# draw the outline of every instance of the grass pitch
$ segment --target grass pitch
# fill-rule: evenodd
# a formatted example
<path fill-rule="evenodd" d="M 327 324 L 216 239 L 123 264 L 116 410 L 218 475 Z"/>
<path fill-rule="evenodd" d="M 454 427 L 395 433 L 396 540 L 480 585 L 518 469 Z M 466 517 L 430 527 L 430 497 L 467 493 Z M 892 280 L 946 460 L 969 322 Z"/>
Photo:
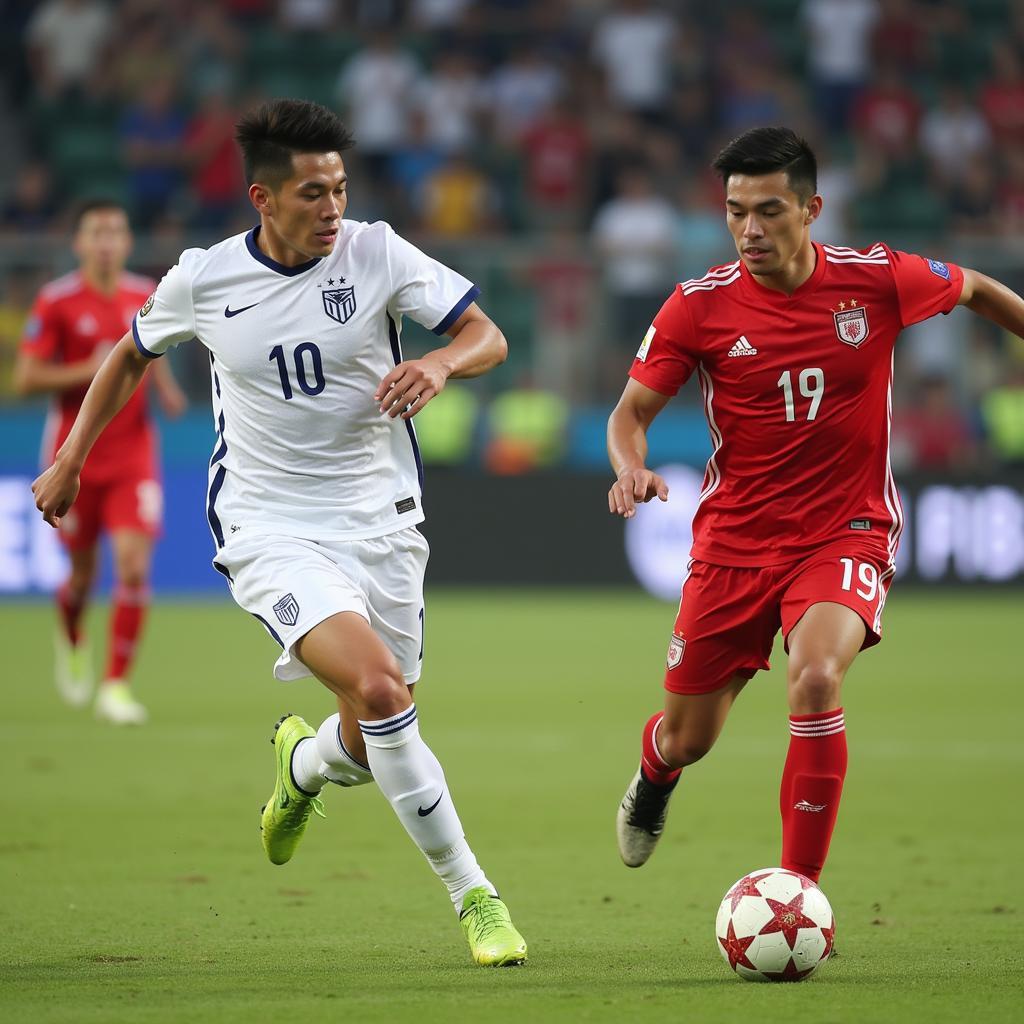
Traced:
<path fill-rule="evenodd" d="M 1022 773 L 1021 599 L 1015 595 L 917 595 L 897 589 L 886 610 L 886 641 L 855 664 L 845 694 L 852 764 L 824 888 L 837 914 L 839 957 L 801 986 L 747 984 L 729 973 L 716 951 L 713 928 L 718 901 L 736 877 L 779 859 L 777 787 L 787 741 L 781 652 L 774 671 L 750 683 L 713 754 L 685 773 L 661 848 L 642 871 L 620 865 L 612 835 L 616 805 L 637 761 L 640 726 L 657 704 L 673 609 L 624 592 L 435 592 L 428 600 L 426 669 L 417 695 L 423 733 L 444 764 L 469 837 L 531 945 L 527 967 L 494 971 L 473 966 L 445 894 L 375 789 L 325 791 L 328 820 L 314 819 L 294 862 L 279 868 L 266 863 L 259 840 L 258 810 L 272 787 L 271 725 L 287 709 L 316 722 L 332 709 L 327 694 L 312 682 L 278 684 L 269 675 L 276 648 L 256 623 L 229 604 L 156 606 L 136 676 L 153 722 L 138 731 L 105 726 L 60 704 L 50 680 L 50 607 L 0 605 L 6 652 L 0 849 L 0 1016 L 8 1022 L 249 1022 L 269 1019 L 438 1022 L 573 1021 L 999 1022 L 1023 1019 Z"/>

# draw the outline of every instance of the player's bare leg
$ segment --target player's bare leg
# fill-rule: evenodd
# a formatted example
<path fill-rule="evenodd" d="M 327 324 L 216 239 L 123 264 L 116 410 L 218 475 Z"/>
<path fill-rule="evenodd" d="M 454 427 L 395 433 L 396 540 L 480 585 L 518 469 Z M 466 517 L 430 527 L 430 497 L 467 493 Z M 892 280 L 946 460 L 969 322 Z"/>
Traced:
<path fill-rule="evenodd" d="M 712 748 L 720 733 L 733 703 L 747 681 L 747 677 L 736 675 L 719 689 L 707 694 L 689 695 L 667 692 L 664 711 L 653 716 L 644 728 L 642 762 L 625 793 L 617 815 L 616 828 L 620 855 L 628 867 L 639 867 L 649 859 L 664 829 L 670 796 L 676 785 L 682 768 L 699 760 Z"/>
<path fill-rule="evenodd" d="M 328 719 L 327 744 L 322 746 L 320 736 L 302 738 L 292 751 L 290 765 L 294 784 L 309 795 L 320 790 L 325 773 L 294 775 L 296 768 L 307 771 L 314 753 L 332 753 L 329 742 L 337 737 L 349 760 L 358 764 L 360 752 L 371 775 L 392 806 L 404 827 L 446 886 L 478 962 L 492 964 L 520 963 L 526 956 L 526 947 L 467 843 L 440 764 L 419 735 L 416 708 L 396 659 L 360 614 L 345 612 L 332 616 L 306 634 L 295 646 L 296 655 L 338 698 L 347 713 Z M 361 733 L 361 743 L 343 725 L 354 715 Z M 264 834 L 267 841 L 268 812 L 272 810 L 270 803 L 264 813 Z"/>
<path fill-rule="evenodd" d="M 69 576 L 57 591 L 56 598 L 60 619 L 55 637 L 55 679 L 58 691 L 68 704 L 78 707 L 86 705 L 92 696 L 94 684 L 91 652 L 85 632 L 82 628 L 82 620 L 95 582 L 98 560 L 98 545 L 69 551 L 70 569 Z"/>
<path fill-rule="evenodd" d="M 821 602 L 810 606 L 789 634 L 788 692 L 790 711 L 790 743 L 780 788 L 780 807 L 783 829 L 782 867 L 799 872 L 817 881 L 825 862 L 837 816 L 847 764 L 847 746 L 841 693 L 844 677 L 863 644 L 867 628 L 859 615 L 848 607 L 832 602 Z"/>
<path fill-rule="evenodd" d="M 143 724 L 148 717 L 146 710 L 134 697 L 128 682 L 149 604 L 149 580 L 153 541 L 149 535 L 139 530 L 122 529 L 111 532 L 111 541 L 114 559 L 115 585 L 111 614 L 107 662 L 103 683 L 97 696 L 96 715 L 118 724 Z"/>

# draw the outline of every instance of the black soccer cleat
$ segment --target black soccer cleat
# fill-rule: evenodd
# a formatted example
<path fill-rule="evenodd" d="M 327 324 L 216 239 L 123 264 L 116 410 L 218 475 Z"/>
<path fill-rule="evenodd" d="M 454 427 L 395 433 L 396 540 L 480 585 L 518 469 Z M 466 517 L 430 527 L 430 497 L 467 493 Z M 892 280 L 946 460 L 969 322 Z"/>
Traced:
<path fill-rule="evenodd" d="M 623 862 L 630 867 L 640 867 L 649 859 L 663 832 L 667 816 L 668 802 L 678 780 L 663 786 L 652 784 L 639 768 L 623 797 L 617 816 L 616 827 L 618 846 Z"/>

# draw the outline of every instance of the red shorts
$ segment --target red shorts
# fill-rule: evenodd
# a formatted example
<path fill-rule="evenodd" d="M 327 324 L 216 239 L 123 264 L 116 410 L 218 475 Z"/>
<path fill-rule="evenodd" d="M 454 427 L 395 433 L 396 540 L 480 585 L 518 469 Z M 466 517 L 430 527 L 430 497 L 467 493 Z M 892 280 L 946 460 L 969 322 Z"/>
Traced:
<path fill-rule="evenodd" d="M 788 635 L 810 606 L 820 602 L 832 602 L 851 608 L 864 620 L 867 630 L 862 650 L 880 642 L 882 610 L 894 569 L 875 555 L 842 545 L 829 547 L 801 561 L 765 568 L 731 567 L 693 561 L 682 588 L 680 605 L 668 653 L 665 688 L 674 693 L 697 694 L 712 692 L 726 684 L 735 675 L 750 677 L 757 671 L 770 668 L 769 658 L 776 633 L 781 628 L 788 647 Z"/>
<path fill-rule="evenodd" d="M 151 476 L 132 476 L 107 480 L 83 482 L 78 497 L 60 524 L 59 537 L 68 550 L 81 550 L 90 548 L 96 544 L 101 532 L 115 532 L 119 530 L 139 531 L 155 538 L 161 533 L 163 494 L 160 482 Z"/>

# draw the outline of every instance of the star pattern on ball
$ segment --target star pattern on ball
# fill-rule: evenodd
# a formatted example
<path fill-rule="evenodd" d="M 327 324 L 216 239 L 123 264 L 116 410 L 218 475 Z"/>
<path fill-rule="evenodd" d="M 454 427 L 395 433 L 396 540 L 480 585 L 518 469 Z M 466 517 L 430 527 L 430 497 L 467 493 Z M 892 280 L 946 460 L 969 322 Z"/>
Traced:
<path fill-rule="evenodd" d="M 829 927 L 821 927 L 821 932 L 825 940 L 826 945 L 821 957 L 822 962 L 828 958 L 832 951 L 833 947 L 835 931 L 835 918 L 831 918 Z"/>
<path fill-rule="evenodd" d="M 797 967 L 795 961 L 790 957 L 784 970 L 780 972 L 771 972 L 767 971 L 761 972 L 768 978 L 775 981 L 799 981 L 805 976 L 810 973 L 813 968 L 804 969 L 802 970 Z"/>
<path fill-rule="evenodd" d="M 802 890 L 788 903 L 783 903 L 765 896 L 766 903 L 773 913 L 773 919 L 766 923 L 760 932 L 761 935 L 782 932 L 790 949 L 794 950 L 798 932 L 800 928 L 818 928 L 817 923 L 803 913 L 804 894 Z"/>
<path fill-rule="evenodd" d="M 756 937 L 752 935 L 745 938 L 736 936 L 733 920 L 729 920 L 727 934 L 724 939 L 719 935 L 718 940 L 729 961 L 730 967 L 735 971 L 737 964 L 756 971 L 756 965 L 751 962 L 746 955 L 746 951 Z"/>
<path fill-rule="evenodd" d="M 731 899 L 731 908 L 730 913 L 735 913 L 742 897 L 747 895 L 758 897 L 762 895 L 757 887 L 757 881 L 769 876 L 772 872 L 765 872 L 747 876 L 739 881 L 727 894 L 726 898 Z"/>
<path fill-rule="evenodd" d="M 796 871 L 786 870 L 785 873 L 799 880 L 801 885 L 801 890 L 806 891 L 813 888 L 817 888 L 816 883 L 806 876 Z"/>

